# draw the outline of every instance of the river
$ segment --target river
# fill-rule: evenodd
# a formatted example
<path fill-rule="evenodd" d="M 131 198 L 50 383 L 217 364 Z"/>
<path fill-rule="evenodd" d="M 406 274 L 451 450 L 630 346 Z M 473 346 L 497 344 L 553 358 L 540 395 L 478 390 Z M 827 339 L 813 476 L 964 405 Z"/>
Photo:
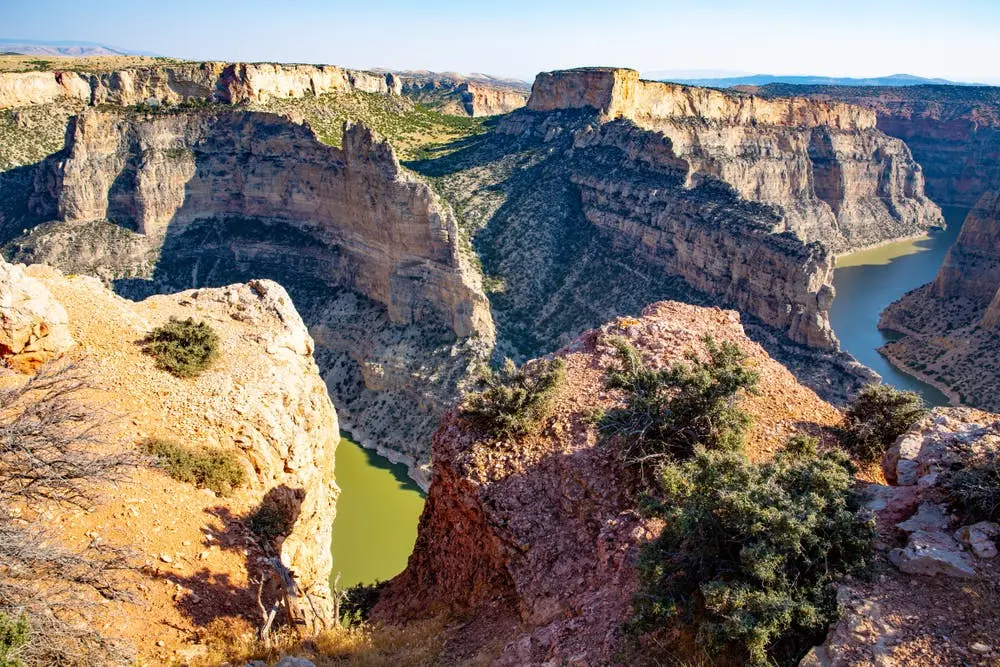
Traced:
<path fill-rule="evenodd" d="M 852 354 L 862 363 L 879 373 L 885 382 L 921 394 L 929 405 L 947 405 L 948 399 L 942 392 L 894 367 L 876 350 L 891 338 L 877 329 L 877 324 L 882 310 L 905 293 L 932 280 L 940 267 L 947 250 L 956 239 L 968 209 L 942 208 L 948 226 L 945 231 L 914 240 L 897 242 L 872 249 L 838 257 L 834 277 L 836 297 L 830 312 L 831 324 L 844 350 Z"/>
<path fill-rule="evenodd" d="M 341 490 L 334 522 L 332 544 L 333 565 L 331 585 L 340 574 L 339 587 L 345 588 L 361 583 L 373 583 L 378 580 L 388 580 L 403 570 L 416 540 L 418 520 L 424 504 L 424 495 L 420 488 L 408 478 L 406 466 L 397 464 L 343 437 L 336 452 L 336 478 Z"/>

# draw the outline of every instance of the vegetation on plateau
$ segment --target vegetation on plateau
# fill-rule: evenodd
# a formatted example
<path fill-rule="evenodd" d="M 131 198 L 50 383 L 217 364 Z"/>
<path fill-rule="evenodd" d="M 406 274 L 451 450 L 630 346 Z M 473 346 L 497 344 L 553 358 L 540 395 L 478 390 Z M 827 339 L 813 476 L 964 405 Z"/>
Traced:
<path fill-rule="evenodd" d="M 171 477 L 179 481 L 192 484 L 200 488 L 207 488 L 221 496 L 227 496 L 236 488 L 246 483 L 246 472 L 238 456 L 233 452 L 211 447 L 187 447 L 171 440 L 159 438 L 151 438 L 144 443 L 144 449 L 147 453 L 156 457 L 159 463 Z"/>
<path fill-rule="evenodd" d="M 209 367 L 217 355 L 219 342 L 216 332 L 206 322 L 197 322 L 190 317 L 185 320 L 171 317 L 167 323 L 156 328 L 143 340 L 143 351 L 155 358 L 159 367 L 179 377 L 194 377 Z"/>
<path fill-rule="evenodd" d="M 710 336 L 704 340 L 708 358 L 703 360 L 692 352 L 687 353 L 687 360 L 662 369 L 652 369 L 645 364 L 637 350 L 622 337 L 608 340 L 616 349 L 618 365 L 609 370 L 606 381 L 608 387 L 624 392 L 623 406 L 607 411 L 598 425 L 604 435 L 615 443 L 624 463 L 648 468 L 672 459 L 688 458 L 697 446 L 715 450 L 739 451 L 743 446 L 753 418 L 738 406 L 742 395 L 756 392 L 760 374 L 747 367 L 746 355 L 732 342 L 716 343 Z"/>
<path fill-rule="evenodd" d="M 641 632 L 660 633 L 669 625 L 688 629 L 709 654 L 724 653 L 744 663 L 756 665 L 796 664 L 806 649 L 818 640 L 837 614 L 835 582 L 844 575 L 862 569 L 872 555 L 873 524 L 865 518 L 852 491 L 853 469 L 845 453 L 833 450 L 818 455 L 815 440 L 797 436 L 769 463 L 753 464 L 736 451 L 709 450 L 698 445 L 689 460 L 669 463 L 661 469 L 657 500 L 649 506 L 648 513 L 665 521 L 662 533 L 642 550 L 639 568 L 642 587 L 634 602 L 634 627 Z"/>
<path fill-rule="evenodd" d="M 468 395 L 460 410 L 461 415 L 496 438 L 505 438 L 527 433 L 545 417 L 555 392 L 564 379 L 566 371 L 562 359 L 540 360 L 526 364 L 519 368 L 508 357 L 500 369 L 482 368 L 477 378 L 478 391 Z"/>
<path fill-rule="evenodd" d="M 56 542 L 32 517 L 59 508 L 93 510 L 102 484 L 124 481 L 137 459 L 123 452 L 110 452 L 97 440 L 98 422 L 93 410 L 78 400 L 82 392 L 90 390 L 89 378 L 72 365 L 44 366 L 25 383 L 0 389 L 0 665 L 39 664 L 132 664 L 134 656 L 124 647 L 102 636 L 91 624 L 95 606 L 128 597 L 114 572 L 131 567 L 127 551 L 96 539 L 84 549 L 70 549 Z"/>
<path fill-rule="evenodd" d="M 920 396 L 914 392 L 899 390 L 887 384 L 866 386 L 849 406 L 845 414 L 844 426 L 841 433 L 841 440 L 848 452 L 863 463 L 873 463 L 879 460 L 896 439 L 927 414 L 927 410 Z"/>
<path fill-rule="evenodd" d="M 968 452 L 954 468 L 945 473 L 942 480 L 950 504 L 967 522 L 990 521 L 1000 521 L 1000 452 L 988 450 L 981 452 Z"/>
<path fill-rule="evenodd" d="M 631 627 L 632 649 L 645 655 L 674 652 L 679 629 L 712 659 L 720 655 L 745 665 L 794 664 L 836 616 L 835 581 L 865 566 L 872 552 L 873 524 L 866 518 L 852 490 L 854 470 L 846 454 L 838 450 L 819 453 L 816 439 L 797 435 L 768 463 L 749 462 L 743 451 L 752 418 L 740 405 L 740 397 L 755 392 L 761 376 L 748 366 L 748 358 L 735 344 L 706 338 L 704 359 L 689 351 L 687 360 L 661 369 L 651 368 L 624 338 L 612 338 L 619 362 L 608 370 L 607 386 L 623 391 L 623 405 L 607 412 L 599 421 L 607 444 L 617 449 L 624 464 L 653 472 L 655 484 L 644 487 L 643 512 L 663 522 L 662 534 L 641 548 L 639 567 L 641 590 L 634 600 Z"/>

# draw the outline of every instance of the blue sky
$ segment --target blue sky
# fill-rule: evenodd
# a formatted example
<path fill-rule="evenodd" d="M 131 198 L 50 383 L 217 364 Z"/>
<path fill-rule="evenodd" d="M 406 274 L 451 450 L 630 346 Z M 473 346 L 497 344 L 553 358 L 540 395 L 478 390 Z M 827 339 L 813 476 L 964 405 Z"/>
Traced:
<path fill-rule="evenodd" d="M 1000 0 L 903 1 L 811 0 L 749 0 L 623 1 L 426 0 L 419 2 L 376 0 L 345 2 L 314 0 L 171 0 L 162 3 L 139 0 L 0 0 L 0 38 L 94 41 L 184 58 L 329 63 L 355 67 L 476 71 L 531 79 L 537 71 L 584 65 L 621 65 L 642 70 L 722 70 L 757 73 L 868 76 L 898 73 L 1000 84 Z"/>

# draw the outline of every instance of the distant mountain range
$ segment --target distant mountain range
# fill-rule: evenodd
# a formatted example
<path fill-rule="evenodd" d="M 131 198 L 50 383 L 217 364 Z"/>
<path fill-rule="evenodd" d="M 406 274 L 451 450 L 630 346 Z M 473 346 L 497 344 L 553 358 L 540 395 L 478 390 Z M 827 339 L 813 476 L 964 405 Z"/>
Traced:
<path fill-rule="evenodd" d="M 737 86 L 762 86 L 776 83 L 804 85 L 865 86 L 890 86 L 939 85 L 987 85 L 985 84 L 958 82 L 937 78 L 927 78 L 906 74 L 895 74 L 881 77 L 861 78 L 817 76 L 811 75 L 778 75 L 754 74 L 720 77 L 713 76 L 693 78 L 681 76 L 684 72 L 656 71 L 643 73 L 644 78 L 696 86 L 723 88 Z"/>
<path fill-rule="evenodd" d="M 99 56 L 151 56 L 158 55 L 149 52 L 128 50 L 94 42 L 76 41 L 62 41 L 0 38 L 0 54 L 12 54 L 34 56 L 55 56 L 76 57 Z"/>

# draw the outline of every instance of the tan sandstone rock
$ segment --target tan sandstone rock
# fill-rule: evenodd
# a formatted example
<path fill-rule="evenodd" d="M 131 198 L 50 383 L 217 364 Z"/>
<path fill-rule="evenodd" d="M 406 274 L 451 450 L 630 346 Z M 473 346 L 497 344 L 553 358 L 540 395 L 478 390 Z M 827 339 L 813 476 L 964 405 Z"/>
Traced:
<path fill-rule="evenodd" d="M 12 265 L 0 258 L 0 360 L 18 370 L 31 371 L 43 363 L 64 353 L 75 344 L 68 326 L 68 317 L 66 311 L 43 284 L 26 273 L 24 265 Z"/>

